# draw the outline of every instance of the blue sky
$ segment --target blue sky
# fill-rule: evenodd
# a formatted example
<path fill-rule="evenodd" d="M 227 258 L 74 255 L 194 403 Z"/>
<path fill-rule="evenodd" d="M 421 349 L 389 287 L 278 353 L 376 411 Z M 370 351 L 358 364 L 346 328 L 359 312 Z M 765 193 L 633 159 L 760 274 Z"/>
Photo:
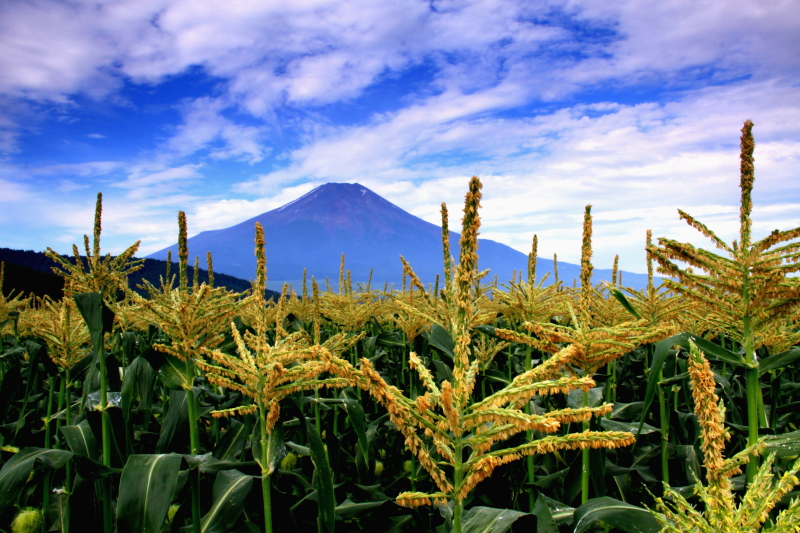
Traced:
<path fill-rule="evenodd" d="M 800 3 L 791 0 L 533 1 L 271 1 L 141 0 L 88 1 L 8 0 L 0 3 L 0 247 L 66 251 L 91 231 L 95 194 L 104 193 L 103 249 L 114 254 L 141 238 L 141 256 L 176 242 L 178 209 L 188 212 L 190 234 L 229 226 L 283 204 L 326 182 L 358 182 L 419 217 L 438 224 L 440 202 L 449 203 L 453 225 L 471 174 L 484 181 L 483 236 L 528 252 L 533 233 L 538 234 L 540 255 L 578 263 L 583 207 L 594 204 L 594 265 L 608 269 L 618 253 L 623 269 L 644 272 L 644 231 L 709 247 L 709 242 L 678 220 L 677 207 L 699 218 L 726 240 L 736 239 L 738 226 L 738 139 L 743 120 L 753 119 L 756 140 L 755 233 L 800 227 Z"/>

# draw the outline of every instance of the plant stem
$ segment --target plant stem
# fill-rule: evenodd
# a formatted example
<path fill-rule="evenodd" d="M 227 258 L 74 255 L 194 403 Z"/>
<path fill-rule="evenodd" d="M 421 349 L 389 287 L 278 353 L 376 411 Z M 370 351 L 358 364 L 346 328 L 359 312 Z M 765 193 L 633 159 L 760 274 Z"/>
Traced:
<path fill-rule="evenodd" d="M 215 417 L 212 420 L 212 433 L 215 447 L 218 445 L 220 437 L 220 429 L 219 418 Z M 219 386 L 213 385 L 213 390 L 216 395 L 220 394 Z"/>
<path fill-rule="evenodd" d="M 59 391 L 57 403 L 57 411 L 61 411 L 64 407 L 65 395 L 65 379 L 62 373 L 59 380 Z M 60 417 L 56 422 L 56 438 L 58 439 L 55 445 L 56 449 L 61 447 L 61 440 L 59 436 L 59 430 L 62 425 L 62 420 Z"/>
<path fill-rule="evenodd" d="M 758 440 L 758 434 L 759 422 L 758 418 L 760 393 L 760 387 L 758 367 L 746 369 L 747 410 L 748 416 L 748 445 L 754 445 Z M 743 320 L 743 336 L 746 362 L 757 366 L 753 342 L 751 324 L 751 317 L 745 316 Z M 746 479 L 748 485 L 752 482 L 758 469 L 759 462 L 757 457 L 751 457 L 746 470 Z M 742 288 L 743 296 L 743 305 L 746 309 L 749 303 L 749 278 L 746 271 Z"/>
<path fill-rule="evenodd" d="M 581 485 L 581 502 L 586 503 L 589 498 L 589 486 L 590 464 L 589 448 L 585 448 L 581 450 L 582 454 Z M 588 408 L 589 400 L 589 396 L 588 391 L 583 391 L 583 406 Z M 589 430 L 590 426 L 589 421 L 585 421 L 581 423 L 584 431 Z"/>
<path fill-rule="evenodd" d="M 111 449 L 110 418 L 107 410 L 108 406 L 107 399 L 107 375 L 104 344 L 104 333 L 100 333 L 100 342 L 94 348 L 99 361 L 100 385 L 100 402 L 99 409 L 101 413 L 102 449 L 102 459 L 105 466 L 111 466 Z M 104 533 L 112 533 L 113 529 L 112 519 L 111 496 L 111 489 L 109 477 L 102 480 L 102 502 Z"/>
<path fill-rule="evenodd" d="M 320 412 L 319 403 L 320 398 L 319 389 L 314 389 L 314 397 L 315 399 L 314 406 L 315 428 L 318 434 L 322 435 L 321 426 L 321 416 Z"/>
<path fill-rule="evenodd" d="M 526 459 L 527 481 L 529 485 L 533 484 L 535 480 L 534 459 L 533 455 L 528 455 Z M 535 495 L 533 491 L 533 487 L 529 486 L 527 490 L 528 494 L 528 508 L 529 512 L 533 512 L 535 501 Z M 525 367 L 525 371 L 529 371 L 532 365 L 531 360 L 531 349 L 530 345 L 526 345 Z M 532 414 L 531 411 L 530 399 L 525 406 L 525 413 L 529 415 Z M 532 431 L 526 431 L 526 442 L 532 442 Z"/>
<path fill-rule="evenodd" d="M 262 493 L 264 516 L 264 533 L 272 533 L 271 492 L 271 475 L 269 471 L 268 458 L 269 447 L 266 429 L 266 419 L 263 405 L 259 405 L 259 414 L 261 430 L 261 451 L 262 481 Z"/>
<path fill-rule="evenodd" d="M 66 400 L 65 423 L 66 427 L 71 425 L 71 396 L 70 369 L 67 367 L 65 378 L 65 387 L 64 385 Z M 72 476 L 71 467 L 72 463 L 69 460 L 66 465 L 66 470 L 65 489 L 69 494 L 71 491 L 71 486 Z M 67 508 L 69 513 L 69 505 Z"/>
<path fill-rule="evenodd" d="M 45 436 L 44 449 L 51 449 L 52 431 L 51 423 L 55 384 L 53 376 L 49 376 L 47 381 L 48 383 L 48 397 L 45 424 Z"/>
<path fill-rule="evenodd" d="M 455 438 L 454 447 L 455 462 L 454 469 L 454 480 L 453 499 L 454 503 L 453 520 L 453 533 L 462 533 L 462 522 L 463 502 L 459 494 L 461 488 L 463 477 L 462 452 L 463 447 L 461 436 Z"/>
<path fill-rule="evenodd" d="M 667 484 L 669 483 L 668 450 L 669 428 L 669 417 L 667 411 L 667 401 L 661 381 L 663 381 L 663 371 L 659 372 L 658 390 L 660 414 L 661 434 L 661 455 L 662 481 Z"/>
<path fill-rule="evenodd" d="M 193 389 L 186 390 L 187 398 L 188 413 L 190 434 L 190 447 L 192 455 L 198 455 L 200 451 L 199 443 L 198 418 L 198 409 Z M 200 513 L 200 486 L 199 469 L 195 469 L 191 471 L 191 488 L 192 510 L 192 529 L 193 533 L 200 533 L 200 524 L 201 520 Z M 193 373 L 192 373 L 190 382 L 193 382 Z M 187 368 L 190 364 L 187 360 Z"/>
<path fill-rule="evenodd" d="M 49 389 L 45 422 L 45 436 L 44 449 L 50 449 L 52 436 L 51 431 L 51 421 L 53 404 L 55 380 L 54 376 L 48 376 L 48 385 Z M 52 471 L 48 470 L 45 474 L 43 482 L 43 508 L 46 509 L 50 503 L 51 483 Z M 44 524 L 42 524 L 42 529 L 44 532 Z"/>

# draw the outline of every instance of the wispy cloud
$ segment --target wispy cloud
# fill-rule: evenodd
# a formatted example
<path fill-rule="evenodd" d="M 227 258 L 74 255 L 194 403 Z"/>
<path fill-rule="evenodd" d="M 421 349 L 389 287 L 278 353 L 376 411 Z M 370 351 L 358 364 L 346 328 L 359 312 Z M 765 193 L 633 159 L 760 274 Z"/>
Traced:
<path fill-rule="evenodd" d="M 584 0 L 364 1 L 236 2 L 225 7 L 189 0 L 123 0 L 93 3 L 13 0 L 0 4 L 0 174 L 4 212 L 0 220 L 24 220 L 22 238 L 41 239 L 44 223 L 53 226 L 53 237 L 83 233 L 91 225 L 92 189 L 107 193 L 108 244 L 122 249 L 135 231 L 146 239 L 143 250 L 150 251 L 174 241 L 174 213 L 180 208 L 190 213 L 190 231 L 220 228 L 278 206 L 327 181 L 358 181 L 426 220 L 438 222 L 438 203 L 461 204 L 466 178 L 475 173 L 485 180 L 484 235 L 527 251 L 532 233 L 539 233 L 541 254 L 578 260 L 582 206 L 594 204 L 597 263 L 607 266 L 619 252 L 627 269 L 643 270 L 643 230 L 704 244 L 676 219 L 676 206 L 711 219 L 725 238 L 736 238 L 738 128 L 748 118 L 756 122 L 756 229 L 800 226 L 794 207 L 800 202 L 797 170 L 800 157 L 800 3 L 784 0 L 766 4 L 743 0 L 588 1 Z M 125 151 L 131 136 L 112 122 L 121 109 L 148 134 L 138 154 Z M 55 136 L 85 139 L 56 156 L 47 147 Z M 153 119 L 151 107 L 170 110 Z M 70 120 L 49 126 L 61 112 Z"/>

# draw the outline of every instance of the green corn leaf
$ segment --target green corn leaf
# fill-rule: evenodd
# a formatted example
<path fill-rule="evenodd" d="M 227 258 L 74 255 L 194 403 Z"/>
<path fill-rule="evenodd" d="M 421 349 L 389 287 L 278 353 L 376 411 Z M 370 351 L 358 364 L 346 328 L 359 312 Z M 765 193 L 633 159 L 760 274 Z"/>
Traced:
<path fill-rule="evenodd" d="M 5 463 L 0 471 L 0 514 L 9 505 L 15 502 L 19 492 L 25 483 L 37 461 L 50 468 L 61 468 L 74 454 L 70 451 L 54 449 L 46 449 L 30 447 L 18 452 Z"/>
<path fill-rule="evenodd" d="M 588 530 L 598 520 L 628 533 L 657 533 L 661 531 L 661 527 L 653 516 L 650 511 L 609 497 L 602 497 L 589 500 L 575 510 L 574 515 L 575 524 L 574 533 L 581 533 Z"/>
<path fill-rule="evenodd" d="M 81 455 L 75 454 L 72 459 L 78 473 L 84 480 L 98 480 L 119 474 L 123 468 L 112 467 L 104 465 L 100 460 L 92 459 Z"/>
<path fill-rule="evenodd" d="M 228 532 L 243 510 L 245 501 L 251 490 L 253 477 L 242 473 L 236 470 L 228 470 L 218 473 L 214 483 L 211 508 L 201 521 L 201 533 L 224 533 Z"/>
<path fill-rule="evenodd" d="M 433 361 L 434 368 L 436 369 L 436 381 L 440 383 L 445 380 L 453 383 L 453 375 L 452 370 L 443 360 L 437 359 Z"/>
<path fill-rule="evenodd" d="M 52 494 L 50 503 L 45 510 L 46 523 L 51 525 L 48 531 L 58 531 L 62 533 L 68 533 L 69 529 L 69 511 L 70 495 L 62 493 L 63 494 Z"/>
<path fill-rule="evenodd" d="M 116 512 L 117 524 L 119 533 L 160 533 L 172 500 L 164 496 L 173 494 L 181 464 L 181 456 L 173 454 L 162 454 L 158 455 L 130 455 L 121 474 Z"/>
<path fill-rule="evenodd" d="M 765 438 L 766 449 L 764 455 L 775 452 L 778 457 L 790 457 L 800 455 L 800 431 L 794 431 L 779 435 L 769 436 Z"/>
<path fill-rule="evenodd" d="M 537 517 L 537 528 L 536 533 L 560 533 L 557 524 L 544 500 L 540 494 L 537 498 L 532 511 L 532 514 Z"/>
<path fill-rule="evenodd" d="M 170 393 L 167 413 L 163 420 L 160 435 L 156 447 L 156 453 L 162 453 L 169 450 L 176 434 L 188 426 L 188 404 L 186 391 L 182 389 L 171 389 Z M 192 393 L 199 395 L 199 389 L 195 388 Z"/>
<path fill-rule="evenodd" d="M 610 287 L 610 292 L 625 309 L 632 315 L 637 319 L 641 319 L 641 317 L 637 311 L 633 307 L 627 299 L 623 293 L 616 289 Z"/>
<path fill-rule="evenodd" d="M 376 344 L 387 347 L 403 347 L 406 345 L 402 338 L 394 332 L 389 333 L 387 332 L 381 332 L 377 337 Z"/>
<path fill-rule="evenodd" d="M 548 475 L 541 476 L 537 475 L 533 483 L 533 487 L 534 486 L 547 489 L 549 487 L 554 483 L 560 481 L 565 478 L 569 471 L 569 466 L 567 468 L 560 470 Z"/>
<path fill-rule="evenodd" d="M 361 456 L 362 460 L 356 464 L 361 467 L 359 474 L 362 479 L 366 479 L 366 472 L 362 472 L 363 468 L 369 464 L 369 453 L 370 443 L 368 438 L 364 411 L 360 401 L 347 395 L 348 391 L 344 390 L 342 393 L 342 398 L 336 400 L 343 405 L 347 413 L 351 426 L 356 434 L 358 440 L 359 448 L 358 452 Z"/>
<path fill-rule="evenodd" d="M 182 361 L 176 357 L 162 352 L 162 363 L 158 369 L 158 377 L 167 388 L 188 390 L 191 383 L 189 377 L 194 375 L 194 362 Z"/>
<path fill-rule="evenodd" d="M 24 424 L 28 404 L 34 392 L 33 387 L 37 381 L 37 376 L 39 373 L 39 363 L 49 359 L 46 354 L 46 349 L 43 349 L 42 345 L 32 341 L 25 342 L 25 350 L 28 354 L 28 362 L 25 375 L 26 387 L 25 395 L 23 398 L 22 405 L 17 422 L 15 432 L 15 437 L 22 428 Z"/>
<path fill-rule="evenodd" d="M 261 428 L 260 424 L 254 424 L 251 439 L 251 449 L 255 461 L 270 475 L 276 470 L 281 460 L 286 454 L 286 447 L 283 442 L 283 434 L 282 425 L 278 422 L 267 437 L 267 465 L 262 465 L 261 432 Z"/>
<path fill-rule="evenodd" d="M 152 407 L 152 403 L 153 389 L 155 384 L 156 374 L 149 362 L 143 357 L 136 357 L 131 364 L 127 367 L 121 389 L 121 406 L 125 420 L 128 421 L 130 417 L 130 412 L 132 408 L 134 396 L 138 393 L 140 399 L 138 404 L 140 411 L 145 411 L 148 417 Z"/>
<path fill-rule="evenodd" d="M 93 346 L 97 346 L 102 343 L 102 336 L 104 328 L 103 305 L 101 296 L 99 292 L 92 292 L 88 293 L 75 294 L 73 298 L 80 313 L 87 325 L 92 341 Z"/>
<path fill-rule="evenodd" d="M 748 365 L 741 356 L 723 348 L 703 338 L 690 333 L 684 332 L 660 341 L 656 345 L 652 363 L 649 372 L 643 408 L 641 414 L 639 431 L 641 431 L 650 406 L 653 401 L 657 391 L 659 375 L 671 347 L 676 345 L 684 348 L 688 351 L 690 341 L 695 343 L 706 355 L 737 366 L 747 367 Z"/>
<path fill-rule="evenodd" d="M 0 379 L 0 422 L 5 422 L 7 414 L 14 404 L 20 393 L 23 388 L 23 382 L 21 366 L 17 361 L 8 366 Z"/>
<path fill-rule="evenodd" d="M 212 454 L 213 457 L 221 461 L 234 461 L 242 452 L 248 436 L 250 433 L 250 429 L 248 423 L 243 423 L 231 417 L 228 427 L 221 437 Z"/>
<path fill-rule="evenodd" d="M 355 503 L 348 499 L 347 499 L 335 508 L 336 516 L 342 519 L 347 520 L 362 512 L 382 505 L 386 501 L 376 501 Z"/>
<path fill-rule="evenodd" d="M 333 533 L 335 525 L 335 510 L 336 504 L 333 483 L 333 475 L 325 448 L 319 434 L 313 426 L 304 418 L 305 425 L 311 457 L 316 470 L 315 483 L 318 495 L 318 500 L 320 520 L 329 533 Z"/>
<path fill-rule="evenodd" d="M 455 343 L 447 330 L 439 324 L 432 324 L 429 330 L 423 333 L 429 344 L 440 350 L 452 359 L 454 356 Z"/>
<path fill-rule="evenodd" d="M 800 347 L 796 346 L 788 350 L 771 356 L 764 359 L 759 362 L 759 376 L 769 371 L 786 367 L 795 361 L 800 358 Z"/>
<path fill-rule="evenodd" d="M 83 420 L 78 425 L 65 426 L 60 428 L 65 440 L 71 451 L 78 455 L 97 460 L 100 459 L 100 450 L 96 439 L 87 420 Z"/>
<path fill-rule="evenodd" d="M 521 512 L 512 510 L 478 506 L 470 509 L 465 512 L 462 520 L 462 529 L 463 533 L 505 533 L 517 519 L 528 514 Z"/>
<path fill-rule="evenodd" d="M 619 421 L 605 418 L 600 418 L 600 424 L 605 430 L 610 431 L 629 432 L 635 435 L 643 435 L 653 433 L 660 431 L 659 429 L 647 424 L 643 424 Z"/>
<path fill-rule="evenodd" d="M 412 521 L 413 519 L 412 515 L 403 515 L 389 518 L 391 525 L 386 531 L 386 533 L 401 533 L 404 529 L 406 524 Z"/>

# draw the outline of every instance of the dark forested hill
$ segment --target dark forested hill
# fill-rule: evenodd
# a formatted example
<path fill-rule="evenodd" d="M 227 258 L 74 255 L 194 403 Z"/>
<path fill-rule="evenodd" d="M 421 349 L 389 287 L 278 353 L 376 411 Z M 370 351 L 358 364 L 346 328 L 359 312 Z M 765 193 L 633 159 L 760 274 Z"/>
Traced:
<path fill-rule="evenodd" d="M 33 293 L 38 296 L 48 295 L 55 299 L 60 299 L 63 289 L 63 279 L 51 270 L 57 264 L 41 252 L 0 248 L 0 262 L 5 263 L 3 293 L 7 295 L 14 291 L 25 294 Z M 154 259 L 145 259 L 143 268 L 132 275 L 129 280 L 129 286 L 138 292 L 143 292 L 138 288 L 144 278 L 158 287 L 160 277 L 166 273 L 166 261 Z M 251 288 L 250 282 L 229 275 L 214 272 L 214 286 L 224 287 L 231 291 L 243 292 Z M 201 283 L 209 281 L 206 269 L 199 268 L 199 279 Z M 194 268 L 190 266 L 187 270 L 190 281 L 194 275 Z M 171 274 L 177 275 L 178 271 L 177 263 L 172 265 Z M 267 291 L 267 298 L 279 296 L 275 291 Z M 74 258 L 68 258 L 74 262 Z"/>

